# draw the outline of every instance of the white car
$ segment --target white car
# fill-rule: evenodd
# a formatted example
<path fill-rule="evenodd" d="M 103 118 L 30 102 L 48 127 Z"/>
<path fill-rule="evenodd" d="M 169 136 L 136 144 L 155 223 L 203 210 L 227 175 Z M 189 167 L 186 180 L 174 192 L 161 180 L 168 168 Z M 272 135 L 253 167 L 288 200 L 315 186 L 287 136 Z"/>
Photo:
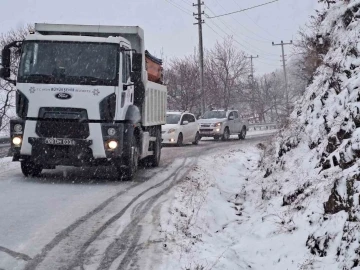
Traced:
<path fill-rule="evenodd" d="M 166 117 L 166 123 L 168 124 L 162 126 L 162 144 L 174 144 L 180 146 L 186 143 L 192 143 L 196 145 L 200 142 L 199 126 L 196 119 L 196 118 L 193 114 L 185 112 L 167 112 Z"/>

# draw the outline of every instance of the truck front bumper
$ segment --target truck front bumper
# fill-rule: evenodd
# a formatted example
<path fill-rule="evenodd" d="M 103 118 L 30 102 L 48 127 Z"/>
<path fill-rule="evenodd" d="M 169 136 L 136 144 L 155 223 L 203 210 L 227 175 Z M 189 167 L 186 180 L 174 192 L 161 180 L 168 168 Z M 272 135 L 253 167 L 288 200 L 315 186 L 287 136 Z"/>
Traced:
<path fill-rule="evenodd" d="M 11 138 L 17 136 L 23 139 L 22 145 L 14 145 L 12 142 L 10 152 L 13 156 L 13 161 L 18 161 L 26 159 L 31 160 L 38 164 L 53 166 L 59 165 L 68 166 L 76 166 L 107 165 L 122 158 L 128 143 L 131 142 L 131 137 L 134 129 L 133 125 L 126 123 L 99 123 L 90 125 L 100 125 L 95 129 L 100 132 L 90 132 L 90 136 L 86 139 L 68 138 L 51 138 L 39 137 L 36 133 L 31 131 L 27 134 L 26 126 L 28 121 L 16 120 L 11 125 Z M 15 134 L 12 127 L 16 124 L 22 124 L 25 132 L 22 134 Z M 69 139 L 73 143 L 70 145 L 58 144 L 58 139 Z M 117 145 L 116 149 L 111 149 L 108 143 L 112 141 L 116 141 Z M 24 146 L 32 149 L 24 153 L 22 150 Z"/>

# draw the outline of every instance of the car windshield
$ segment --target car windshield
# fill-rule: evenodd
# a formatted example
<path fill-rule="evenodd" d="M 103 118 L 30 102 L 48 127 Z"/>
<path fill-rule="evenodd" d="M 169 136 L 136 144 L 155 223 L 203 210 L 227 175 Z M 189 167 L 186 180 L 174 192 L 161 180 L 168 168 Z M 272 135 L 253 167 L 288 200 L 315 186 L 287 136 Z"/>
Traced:
<path fill-rule="evenodd" d="M 117 77 L 118 71 L 118 45 L 102 43 L 68 42 L 30 41 L 24 44 L 21 57 L 18 78 L 18 82 L 37 83 L 84 84 L 111 85 L 118 85 Z"/>
<path fill-rule="evenodd" d="M 226 118 L 226 112 L 224 111 L 209 111 L 205 112 L 205 113 L 202 118 L 205 119 L 215 119 L 213 118 L 219 119 Z"/>
<path fill-rule="evenodd" d="M 175 114 L 167 114 L 166 117 L 166 124 L 175 124 L 179 123 L 181 115 Z"/>

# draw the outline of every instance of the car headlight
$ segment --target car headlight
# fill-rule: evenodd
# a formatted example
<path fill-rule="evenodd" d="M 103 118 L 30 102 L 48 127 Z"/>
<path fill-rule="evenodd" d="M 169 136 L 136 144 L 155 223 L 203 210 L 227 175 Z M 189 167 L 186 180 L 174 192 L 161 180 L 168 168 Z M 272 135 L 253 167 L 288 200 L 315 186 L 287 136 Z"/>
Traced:
<path fill-rule="evenodd" d="M 176 129 L 172 128 L 168 130 L 168 133 L 175 133 L 176 131 Z"/>
<path fill-rule="evenodd" d="M 215 123 L 210 126 L 214 127 L 218 127 L 221 126 L 222 123 L 220 122 L 216 123 Z"/>

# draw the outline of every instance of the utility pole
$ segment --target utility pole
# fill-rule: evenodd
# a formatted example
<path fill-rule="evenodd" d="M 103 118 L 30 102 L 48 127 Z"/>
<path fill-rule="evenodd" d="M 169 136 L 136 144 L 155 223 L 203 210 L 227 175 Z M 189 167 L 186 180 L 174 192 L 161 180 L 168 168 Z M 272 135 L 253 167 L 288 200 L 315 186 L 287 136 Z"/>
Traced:
<path fill-rule="evenodd" d="M 250 74 L 251 80 L 252 97 L 253 104 L 252 105 L 253 108 L 252 108 L 254 116 L 255 119 L 255 96 L 254 81 L 254 77 L 253 60 L 255 58 L 259 58 L 258 54 L 257 56 L 252 56 L 252 55 L 248 57 L 245 57 L 249 59 L 250 59 L 251 67 L 251 76 Z"/>
<path fill-rule="evenodd" d="M 278 46 L 280 45 L 282 48 L 282 57 L 283 67 L 285 83 L 286 101 L 286 106 L 287 116 L 291 115 L 290 114 L 289 102 L 288 85 L 286 69 L 285 58 L 284 49 L 284 45 L 292 45 L 293 43 L 291 39 L 289 43 L 284 43 L 282 40 L 280 44 L 276 44 L 275 45 L 273 41 L 272 44 L 274 46 Z"/>
<path fill-rule="evenodd" d="M 193 13 L 193 15 L 197 21 L 198 22 L 193 25 L 198 25 L 199 45 L 199 53 L 200 73 L 200 83 L 201 103 L 201 113 L 204 114 L 206 106 L 205 101 L 204 80 L 204 65 L 203 46 L 202 29 L 202 25 L 204 22 L 203 18 L 202 20 L 202 15 L 204 15 L 204 11 L 202 11 L 202 6 L 205 3 L 200 1 L 202 0 L 197 0 L 197 4 L 193 4 L 194 8 L 196 5 L 198 9 L 198 13 Z"/>

